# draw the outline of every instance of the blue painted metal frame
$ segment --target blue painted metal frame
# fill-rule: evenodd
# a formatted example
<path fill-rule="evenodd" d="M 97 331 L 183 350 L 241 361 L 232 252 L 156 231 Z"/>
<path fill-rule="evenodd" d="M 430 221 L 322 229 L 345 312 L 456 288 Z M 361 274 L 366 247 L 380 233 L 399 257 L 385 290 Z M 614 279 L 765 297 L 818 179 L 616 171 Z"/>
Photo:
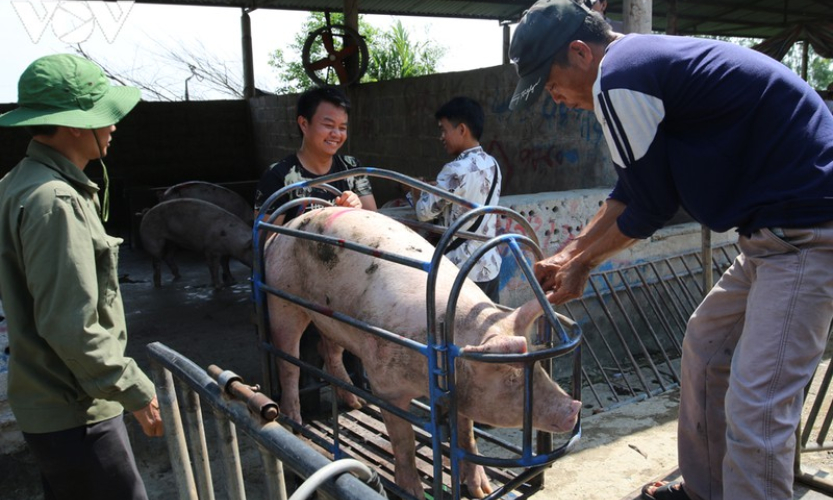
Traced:
<path fill-rule="evenodd" d="M 498 498 L 543 472 L 544 468 L 568 452 L 581 436 L 580 418 L 565 444 L 552 451 L 550 434 L 548 449 L 532 452 L 532 372 L 535 362 L 543 362 L 546 368 L 554 358 L 573 354 L 572 397 L 581 399 L 580 329 L 567 318 L 554 312 L 523 253 L 522 246 L 539 260 L 543 257 L 534 232 L 526 219 L 509 208 L 476 204 L 428 184 L 396 172 L 369 167 L 363 167 L 286 186 L 269 197 L 265 202 L 254 224 L 253 243 L 256 250 L 252 283 L 258 319 L 258 330 L 264 355 L 262 359 L 263 379 L 268 394 L 273 394 L 272 355 L 307 369 L 312 367 L 273 348 L 269 341 L 268 312 L 265 306 L 266 292 L 424 354 L 429 364 L 430 421 L 399 409 L 363 390 L 342 382 L 317 369 L 312 370 L 329 382 L 351 391 L 423 429 L 431 435 L 434 461 L 434 493 L 442 492 L 442 431 L 447 417 L 450 430 L 450 450 L 452 499 L 460 499 L 460 460 L 466 460 L 487 466 L 522 467 L 528 469 L 489 495 L 488 499 Z M 263 255 L 267 232 L 283 234 L 333 245 L 425 271 L 427 275 L 426 308 L 427 344 L 419 343 L 265 284 Z M 317 186 L 335 194 L 341 191 L 325 183 L 356 175 L 385 178 L 425 191 L 471 209 L 444 232 L 430 261 L 408 258 L 344 240 L 295 230 L 276 225 L 274 221 L 289 209 L 307 202 L 331 205 L 328 201 L 316 198 L 303 198 L 283 204 L 270 214 L 265 214 L 275 202 L 294 189 Z M 522 354 L 503 355 L 464 353 L 453 343 L 454 313 L 463 284 L 475 263 L 488 251 L 499 245 L 506 245 L 522 270 L 544 312 L 544 349 Z M 492 363 L 520 363 L 525 366 L 523 444 L 520 458 L 497 458 L 467 453 L 456 446 L 458 436 L 454 370 L 456 358 Z M 528 235 L 504 234 L 487 241 L 462 265 L 449 296 L 444 322 L 437 326 L 435 290 L 439 266 L 445 249 L 470 221 L 484 213 L 500 214 L 516 220 Z M 338 457 L 342 454 L 337 443 L 321 443 Z M 571 324 L 569 333 L 563 323 Z"/>

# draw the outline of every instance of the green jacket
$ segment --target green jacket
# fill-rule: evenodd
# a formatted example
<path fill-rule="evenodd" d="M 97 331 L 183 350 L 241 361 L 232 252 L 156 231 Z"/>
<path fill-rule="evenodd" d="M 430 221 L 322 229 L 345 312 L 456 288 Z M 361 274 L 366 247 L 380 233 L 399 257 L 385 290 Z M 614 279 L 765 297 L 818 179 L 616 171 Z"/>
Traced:
<path fill-rule="evenodd" d="M 122 240 L 107 235 L 98 215 L 98 187 L 76 166 L 52 148 L 32 140 L 23 160 L 0 181 L 0 291 L 7 320 L 10 350 L 8 386 L 9 403 L 21 430 L 30 433 L 53 432 L 98 422 L 120 415 L 124 410 L 135 411 L 147 405 L 155 393 L 153 384 L 132 359 L 124 356 L 127 338 L 124 311 L 117 278 L 118 246 Z"/>

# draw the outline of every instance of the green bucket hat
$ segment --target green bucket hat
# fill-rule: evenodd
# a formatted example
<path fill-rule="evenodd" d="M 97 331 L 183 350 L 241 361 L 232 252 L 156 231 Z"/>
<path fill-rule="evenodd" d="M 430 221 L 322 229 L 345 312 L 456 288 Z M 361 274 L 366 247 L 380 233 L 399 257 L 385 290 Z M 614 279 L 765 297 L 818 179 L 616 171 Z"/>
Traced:
<path fill-rule="evenodd" d="M 70 54 L 59 54 L 42 57 L 33 62 L 21 75 L 18 85 L 18 108 L 0 115 L 0 126 L 15 127 L 23 126 L 54 125 L 86 129 L 96 129 L 112 125 L 118 122 L 137 104 L 141 96 L 138 88 L 123 86 L 111 86 L 103 71 L 97 65 L 86 59 Z"/>

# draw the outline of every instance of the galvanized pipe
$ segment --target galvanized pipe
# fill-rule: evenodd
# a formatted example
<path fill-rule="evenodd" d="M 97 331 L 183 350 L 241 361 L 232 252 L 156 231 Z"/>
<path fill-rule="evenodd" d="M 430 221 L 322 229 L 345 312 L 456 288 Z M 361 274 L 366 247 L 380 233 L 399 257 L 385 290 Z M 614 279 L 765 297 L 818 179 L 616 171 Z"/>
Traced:
<path fill-rule="evenodd" d="M 239 451 L 239 447 L 237 439 L 236 427 L 230 419 L 225 418 L 222 412 L 215 408 L 214 410 L 215 420 L 214 418 L 219 443 L 221 460 L 225 476 L 225 485 L 228 498 L 232 500 L 245 500 L 246 498 L 242 472 L 242 466 Z"/>
<path fill-rule="evenodd" d="M 195 456 L 193 465 L 196 472 L 196 484 L 200 499 L 214 500 L 214 491 L 212 487 L 213 482 L 210 467 L 208 452 L 199 396 L 182 381 L 178 379 L 174 382 L 184 397 L 184 406 L 183 412 L 187 432 L 186 432 L 191 452 Z"/>
<path fill-rule="evenodd" d="M 287 494 L 285 482 L 283 462 L 277 459 L 264 447 L 258 443 L 258 448 L 265 475 L 268 498 L 278 500 L 287 500 Z"/>
<path fill-rule="evenodd" d="M 190 467 L 190 460 L 173 380 L 171 373 L 162 366 L 155 364 L 152 367 L 152 375 L 156 386 L 157 400 L 160 405 L 160 412 L 166 428 L 165 432 L 166 440 L 174 474 L 177 479 L 178 492 L 180 500 L 198 500 L 197 491 L 193 473 Z"/>

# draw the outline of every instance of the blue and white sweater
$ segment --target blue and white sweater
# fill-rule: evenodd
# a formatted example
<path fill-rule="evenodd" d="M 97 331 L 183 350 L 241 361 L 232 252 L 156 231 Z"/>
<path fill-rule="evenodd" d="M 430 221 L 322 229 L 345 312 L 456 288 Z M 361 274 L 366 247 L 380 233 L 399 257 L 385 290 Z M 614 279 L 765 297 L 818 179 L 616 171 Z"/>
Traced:
<path fill-rule="evenodd" d="M 628 237 L 646 238 L 664 225 L 681 205 L 695 220 L 720 233 L 735 227 L 744 236 L 764 227 L 805 227 L 833 220 L 833 116 L 815 91 L 781 63 L 752 50 L 724 42 L 692 38 L 651 35 L 629 35 L 609 45 L 593 88 L 595 113 L 601 123 L 620 179 L 610 197 L 628 204 L 617 222 L 620 230 Z"/>

